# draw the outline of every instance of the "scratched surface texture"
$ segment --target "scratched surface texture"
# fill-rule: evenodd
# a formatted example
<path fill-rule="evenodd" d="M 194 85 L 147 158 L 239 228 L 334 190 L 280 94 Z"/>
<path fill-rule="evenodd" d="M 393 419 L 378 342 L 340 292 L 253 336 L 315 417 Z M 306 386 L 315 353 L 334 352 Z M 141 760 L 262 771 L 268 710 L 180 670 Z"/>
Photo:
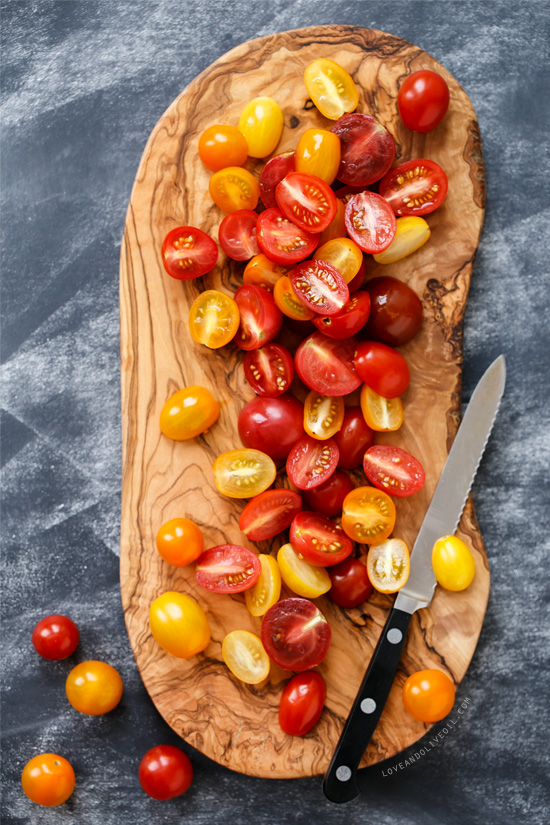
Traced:
<path fill-rule="evenodd" d="M 1 3 L 2 71 L 2 414 L 2 823 L 105 825 L 136 823 L 285 823 L 437 825 L 544 823 L 549 819 L 547 734 L 549 501 L 550 431 L 548 301 L 550 227 L 547 201 L 549 112 L 549 10 L 545 2 L 470 2 L 275 0 L 268 4 L 241 2 L 10 1 Z M 250 37 L 323 22 L 353 24 L 385 30 L 419 45 L 447 67 L 468 93 L 479 117 L 487 180 L 487 215 L 472 279 L 465 324 L 463 398 L 466 403 L 485 366 L 502 351 L 508 361 L 508 390 L 472 492 L 491 567 L 491 596 L 478 648 L 457 696 L 458 704 L 470 700 L 461 718 L 454 712 L 420 743 L 426 752 L 411 765 L 400 767 L 419 747 L 361 773 L 362 798 L 342 809 L 323 800 L 319 779 L 268 781 L 231 773 L 184 745 L 195 766 L 195 782 L 186 796 L 163 804 L 152 801 L 139 788 L 136 769 L 144 752 L 160 742 L 181 743 L 157 713 L 141 683 L 126 634 L 119 595 L 120 457 L 118 275 L 120 241 L 130 190 L 145 142 L 159 116 L 193 77 L 224 52 Z M 102 658 L 117 666 L 126 684 L 121 706 L 103 718 L 81 717 L 64 699 L 64 680 L 74 662 Z M 24 797 L 18 779 L 28 758 L 46 750 L 70 757 L 77 774 L 77 789 L 69 802 L 57 809 L 37 808 Z M 69 613 L 81 628 L 81 644 L 73 659 L 56 664 L 40 660 L 29 644 L 34 623 L 51 612 Z"/>

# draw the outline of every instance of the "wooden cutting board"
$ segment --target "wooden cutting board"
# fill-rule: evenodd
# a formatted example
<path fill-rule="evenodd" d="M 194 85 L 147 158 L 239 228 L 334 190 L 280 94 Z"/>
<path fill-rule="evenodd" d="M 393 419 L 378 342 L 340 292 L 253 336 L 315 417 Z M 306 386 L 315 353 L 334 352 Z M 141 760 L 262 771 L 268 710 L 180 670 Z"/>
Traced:
<path fill-rule="evenodd" d="M 246 101 L 264 94 L 278 100 L 286 121 L 278 152 L 293 149 L 305 127 L 332 126 L 311 105 L 302 78 L 307 63 L 320 56 L 334 58 L 350 72 L 361 92 L 358 110 L 374 115 L 394 135 L 397 145 L 396 162 L 417 157 L 433 158 L 447 171 L 450 192 L 443 206 L 427 218 L 433 236 L 423 248 L 399 263 L 384 266 L 369 262 L 367 278 L 384 273 L 406 281 L 423 299 L 424 317 L 421 332 L 401 350 L 410 364 L 412 380 L 404 399 L 405 423 L 399 432 L 378 437 L 378 442 L 403 446 L 422 461 L 428 477 L 422 492 L 397 502 L 398 517 L 394 534 L 412 545 L 430 501 L 460 420 L 463 316 L 484 213 L 484 174 L 477 118 L 467 95 L 447 70 L 419 48 L 399 38 L 378 31 L 344 26 L 322 26 L 271 35 L 242 44 L 217 60 L 183 91 L 154 127 L 141 160 L 130 199 L 121 254 L 120 285 L 123 434 L 123 479 L 121 541 L 121 591 L 127 627 L 140 673 L 151 698 L 169 725 L 191 745 L 230 769 L 261 777 L 286 778 L 324 773 L 393 600 L 376 593 L 361 609 L 341 610 L 327 596 L 316 600 L 332 626 L 333 644 L 320 670 L 328 685 L 327 704 L 319 725 L 303 739 L 286 736 L 277 723 L 280 694 L 289 674 L 274 667 L 265 687 L 246 686 L 232 677 L 221 659 L 221 644 L 226 633 L 239 627 L 259 634 L 260 620 L 249 615 L 242 598 L 209 594 L 196 585 L 193 566 L 179 570 L 164 563 L 155 549 L 155 534 L 163 522 L 177 516 L 189 516 L 202 527 L 207 547 L 223 543 L 251 545 L 237 528 L 243 502 L 223 498 L 215 489 L 211 467 L 218 453 L 241 446 L 236 425 L 239 409 L 254 395 L 243 378 L 242 352 L 231 345 L 213 352 L 193 342 L 187 327 L 188 309 L 199 291 L 214 287 L 232 294 L 242 281 L 243 265 L 228 261 L 221 252 L 216 270 L 201 279 L 182 283 L 165 276 L 159 252 L 166 232 L 179 225 L 197 225 L 216 239 L 222 215 L 208 195 L 209 174 L 198 159 L 198 137 L 207 126 L 220 122 L 235 124 Z M 477 572 L 472 586 L 461 594 L 437 589 L 431 606 L 414 615 L 404 654 L 389 700 L 362 764 L 372 764 L 392 756 L 416 741 L 430 727 L 413 719 L 403 709 L 400 690 L 408 674 L 427 667 L 444 670 L 458 686 L 475 650 L 489 595 L 489 567 L 473 508 L 469 500 L 458 531 L 474 552 Z M 185 662 L 166 654 L 151 638 L 147 612 L 153 599 L 169 589 L 192 594 L 208 613 L 213 640 L 204 653 Z M 397 116 L 396 93 L 402 79 L 412 71 L 433 68 L 449 82 L 451 103 L 446 119 L 434 132 L 422 136 L 408 131 Z M 221 402 L 221 417 L 210 432 L 190 442 L 175 443 L 161 436 L 158 421 L 163 402 L 176 390 L 195 383 L 208 387 Z M 259 552 L 277 551 L 281 539 L 256 545 Z M 258 174 L 263 163 L 249 160 L 247 167 Z"/>

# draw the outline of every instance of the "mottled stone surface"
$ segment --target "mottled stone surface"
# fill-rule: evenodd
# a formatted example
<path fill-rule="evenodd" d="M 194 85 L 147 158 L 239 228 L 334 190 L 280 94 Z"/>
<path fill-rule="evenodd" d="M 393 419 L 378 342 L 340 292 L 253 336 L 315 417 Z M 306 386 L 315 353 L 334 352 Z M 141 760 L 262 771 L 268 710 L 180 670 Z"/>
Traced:
<path fill-rule="evenodd" d="M 549 109 L 542 97 L 550 85 L 548 64 L 549 14 L 546 2 L 470 2 L 274 0 L 268 4 L 209 2 L 10 1 L 2 3 L 2 337 L 3 731 L 3 823 L 197 823 L 377 823 L 381 825 L 543 823 L 549 819 L 547 717 L 548 645 L 549 424 L 548 245 L 550 238 L 547 200 Z M 411 766 L 390 772 L 399 760 L 362 772 L 363 797 L 344 809 L 324 801 L 319 780 L 265 781 L 230 773 L 183 745 L 194 761 L 196 780 L 185 797 L 161 804 L 147 798 L 139 788 L 136 769 L 145 750 L 161 742 L 181 743 L 160 718 L 142 686 L 125 632 L 118 587 L 120 460 L 118 266 L 120 239 L 130 190 L 143 146 L 159 115 L 190 80 L 218 56 L 245 39 L 290 28 L 321 23 L 347 23 L 387 30 L 426 49 L 452 72 L 468 93 L 479 116 L 487 175 L 487 218 L 474 271 L 465 324 L 464 402 L 492 357 L 506 353 L 509 385 L 474 487 L 474 498 L 491 565 L 493 590 L 478 649 L 457 697 L 472 700 L 457 724 L 434 747 Z M 72 664 L 93 657 L 114 663 L 124 677 L 125 693 L 120 707 L 104 718 L 82 717 L 67 704 L 62 686 Z M 49 750 L 69 756 L 77 773 L 77 792 L 59 809 L 40 809 L 26 800 L 19 786 L 20 769 L 33 754 Z M 38 658 L 29 644 L 32 627 L 50 612 L 68 612 L 81 628 L 81 644 L 73 660 L 52 664 Z"/>

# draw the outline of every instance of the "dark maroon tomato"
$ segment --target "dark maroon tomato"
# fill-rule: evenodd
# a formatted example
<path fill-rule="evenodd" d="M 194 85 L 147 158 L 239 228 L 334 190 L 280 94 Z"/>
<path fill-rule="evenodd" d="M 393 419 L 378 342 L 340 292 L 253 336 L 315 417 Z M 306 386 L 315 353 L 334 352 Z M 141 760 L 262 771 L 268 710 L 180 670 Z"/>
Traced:
<path fill-rule="evenodd" d="M 204 550 L 197 561 L 196 570 L 196 580 L 200 586 L 210 591 L 218 593 L 237 593 L 251 588 L 259 578 L 261 571 L 261 564 L 255 553 L 241 546 L 228 544 L 217 546 Z"/>
<path fill-rule="evenodd" d="M 302 261 L 313 253 L 318 244 L 319 236 L 298 228 L 277 208 L 269 208 L 259 215 L 257 223 L 257 242 L 262 253 L 271 261 L 286 266 L 292 266 Z"/>
<path fill-rule="evenodd" d="M 256 229 L 258 214 L 251 210 L 238 210 L 229 214 L 222 220 L 218 232 L 220 245 L 227 256 L 236 261 L 247 261 L 259 253 L 256 238 Z"/>
<path fill-rule="evenodd" d="M 448 179 L 443 169 L 436 162 L 426 159 L 415 159 L 400 164 L 389 171 L 384 177 L 379 186 L 379 194 L 387 200 L 395 214 L 399 216 L 409 216 L 429 214 L 441 205 L 447 195 L 448 187 Z"/>
<path fill-rule="evenodd" d="M 266 491 L 256 496 L 249 501 L 241 513 L 239 521 L 239 526 L 242 531 L 253 542 L 270 539 L 289 527 L 295 516 L 302 509 L 302 499 L 298 493 L 284 488 L 274 488 Z"/>
<path fill-rule="evenodd" d="M 334 315 L 340 312 L 349 299 L 349 289 L 344 279 L 338 270 L 329 263 L 319 260 L 309 260 L 301 263 L 292 270 L 289 275 L 292 286 L 298 297 L 307 308 L 321 315 Z"/>
<path fill-rule="evenodd" d="M 270 456 L 275 462 L 286 459 L 292 447 L 304 435 L 303 420 L 304 411 L 302 405 L 293 395 L 285 395 L 277 398 L 258 397 L 248 402 L 241 410 L 238 420 L 238 429 L 240 437 L 245 447 L 259 450 Z"/>
<path fill-rule="evenodd" d="M 346 496 L 355 486 L 348 476 L 340 470 L 336 470 L 323 484 L 309 490 L 304 491 L 304 501 L 309 509 L 322 514 L 329 518 L 335 518 L 341 513 L 343 501 Z"/>
<path fill-rule="evenodd" d="M 337 564 L 350 555 L 353 549 L 353 544 L 350 538 L 331 520 L 314 512 L 301 511 L 294 518 L 290 528 L 290 542 L 296 554 L 314 566 L 327 567 Z"/>
<path fill-rule="evenodd" d="M 365 191 L 350 197 L 345 208 L 345 226 L 350 237 L 364 252 L 375 254 L 380 252 L 387 248 L 395 237 L 397 224 L 395 216 L 388 202 L 378 194 L 370 191 Z"/>
<path fill-rule="evenodd" d="M 318 722 L 322 713 L 326 697 L 326 683 L 319 673 L 311 671 L 295 675 L 284 688 L 279 707 L 279 723 L 282 730 L 289 735 L 298 736 L 305 736 Z"/>
<path fill-rule="evenodd" d="M 317 329 L 326 336 L 336 339 L 344 339 L 353 336 L 359 332 L 365 324 L 368 318 L 370 311 L 370 295 L 365 291 L 361 291 L 350 297 L 346 304 L 338 313 L 331 316 L 317 316 L 312 319 Z"/>
<path fill-rule="evenodd" d="M 294 445 L 288 455 L 286 466 L 287 475 L 294 486 L 301 490 L 307 490 L 320 485 L 330 477 L 337 467 L 339 454 L 336 444 L 332 438 L 321 441 L 305 434 Z"/>
<path fill-rule="evenodd" d="M 398 91 L 398 106 L 401 119 L 407 128 L 422 134 L 427 133 L 437 127 L 446 114 L 449 104 L 449 90 L 446 82 L 442 76 L 430 70 L 419 70 L 406 77 Z"/>
<path fill-rule="evenodd" d="M 293 671 L 304 671 L 318 666 L 328 653 L 332 635 L 329 623 L 318 608 L 311 601 L 301 598 L 287 598 L 279 601 L 268 610 L 263 619 L 261 630 L 261 640 L 268 655 L 280 668 Z"/>
<path fill-rule="evenodd" d="M 300 345 L 295 356 L 295 365 L 297 373 L 302 382 L 311 389 L 324 395 L 337 396 L 347 395 L 357 389 L 362 383 L 355 369 L 353 360 L 358 341 L 354 338 L 340 340 L 329 338 L 319 332 L 315 332 Z"/>
<path fill-rule="evenodd" d="M 295 172 L 295 152 L 289 151 L 272 157 L 264 166 L 260 174 L 259 183 L 260 196 L 262 201 L 266 208 L 273 208 L 277 207 L 275 192 L 276 186 L 291 172 Z"/>
<path fill-rule="evenodd" d="M 339 564 L 331 568 L 329 572 L 332 582 L 332 586 L 328 593 L 334 603 L 341 607 L 348 608 L 354 608 L 364 603 L 372 593 L 373 587 L 368 576 L 366 564 L 359 559 L 349 557 Z"/>
<path fill-rule="evenodd" d="M 44 658 L 53 661 L 65 659 L 74 652 L 79 642 L 79 632 L 77 627 L 71 619 L 63 615 L 53 614 L 42 619 L 35 627 L 32 634 L 32 643 L 37 653 Z"/>
<path fill-rule="evenodd" d="M 146 794 L 156 800 L 162 801 L 174 798 L 181 795 L 187 791 L 193 779 L 193 770 L 191 762 L 186 754 L 180 749 L 171 745 L 159 745 L 149 750 L 142 759 L 139 768 L 139 780 L 142 788 Z"/>
<path fill-rule="evenodd" d="M 246 353 L 243 360 L 245 378 L 257 395 L 274 398 L 280 396 L 290 388 L 294 377 L 294 362 L 291 353 L 283 346 L 277 343 L 269 343 L 263 347 Z"/>
<path fill-rule="evenodd" d="M 341 116 L 332 127 L 332 131 L 341 139 L 341 160 L 337 175 L 338 179 L 344 183 L 353 186 L 366 186 L 379 180 L 391 168 L 395 155 L 395 142 L 391 134 L 371 116 L 361 113 L 352 113 Z"/>
<path fill-rule="evenodd" d="M 257 349 L 271 341 L 278 333 L 282 325 L 283 316 L 276 304 L 271 293 L 255 285 L 246 284 L 239 287 L 234 296 L 240 312 L 240 324 L 234 339 L 235 343 L 243 350 L 252 350 Z"/>
<path fill-rule="evenodd" d="M 388 276 L 381 276 L 372 279 L 365 284 L 365 289 L 369 292 L 371 299 L 371 309 L 368 321 L 363 330 L 363 334 L 369 339 L 380 341 L 390 346 L 398 346 L 406 343 L 414 337 L 420 328 L 422 320 L 422 304 L 420 299 L 408 285 L 398 279 Z"/>
<path fill-rule="evenodd" d="M 341 429 L 335 434 L 334 439 L 338 446 L 340 454 L 338 465 L 339 469 L 356 469 L 362 465 L 364 453 L 374 442 L 375 433 L 366 423 L 361 409 L 358 405 L 345 408 L 344 419 Z"/>
<path fill-rule="evenodd" d="M 351 295 L 358 291 L 363 285 L 366 275 L 366 258 L 363 253 L 363 259 L 359 270 L 352 280 L 348 284 L 348 288 Z"/>
<path fill-rule="evenodd" d="M 375 392 L 385 398 L 394 398 L 402 395 L 408 387 L 410 382 L 410 373 L 406 360 L 399 352 L 383 343 L 374 341 L 365 341 L 358 344 L 354 361 L 357 372 L 363 381 Z"/>
<path fill-rule="evenodd" d="M 383 445 L 376 445 L 369 448 L 365 453 L 363 461 L 363 466 L 365 474 L 372 485 L 393 496 L 406 497 L 422 489 L 425 482 L 425 473 L 420 461 L 401 448 Z"/>

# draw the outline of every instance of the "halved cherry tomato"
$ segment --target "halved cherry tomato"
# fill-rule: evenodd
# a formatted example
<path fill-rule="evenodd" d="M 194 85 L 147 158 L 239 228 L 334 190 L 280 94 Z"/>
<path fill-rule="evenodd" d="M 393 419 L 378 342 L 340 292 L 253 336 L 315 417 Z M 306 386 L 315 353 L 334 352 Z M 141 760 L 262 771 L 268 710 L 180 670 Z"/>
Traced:
<path fill-rule="evenodd" d="M 387 200 L 395 214 L 399 216 L 420 215 L 429 214 L 441 205 L 447 195 L 448 187 L 448 179 L 443 169 L 434 161 L 423 158 L 404 162 L 390 170 L 381 181 L 379 187 L 379 194 Z"/>
<path fill-rule="evenodd" d="M 341 429 L 335 434 L 334 438 L 339 449 L 340 455 L 338 465 L 339 469 L 354 469 L 362 465 L 364 453 L 374 442 L 374 432 L 365 421 L 361 408 L 357 406 L 352 406 L 345 409 L 344 418 Z"/>
<path fill-rule="evenodd" d="M 394 398 L 403 394 L 409 386 L 410 374 L 406 360 L 401 354 L 391 347 L 379 342 L 364 341 L 358 344 L 354 359 L 355 367 L 359 376 L 372 390 L 386 398 Z"/>
<path fill-rule="evenodd" d="M 413 338 L 419 330 L 422 320 L 422 302 L 413 290 L 405 283 L 393 277 L 387 276 L 380 276 L 368 281 L 365 286 L 371 297 L 371 311 L 364 331 L 369 339 L 377 340 L 394 347 L 404 344 Z"/>
<path fill-rule="evenodd" d="M 171 230 L 164 239 L 161 250 L 161 256 L 165 270 L 170 276 L 178 280 L 190 280 L 204 275 L 212 270 L 217 263 L 218 255 L 218 247 L 214 240 L 201 230 L 190 226 L 183 226 Z"/>
<path fill-rule="evenodd" d="M 235 342 L 242 350 L 254 350 L 266 344 L 276 336 L 282 326 L 282 314 L 276 305 L 272 295 L 261 287 L 245 284 L 237 289 L 235 296 L 235 301 L 239 309 L 240 319 L 239 327 L 235 337 Z"/>
<path fill-rule="evenodd" d="M 292 151 L 288 151 L 275 156 L 267 161 L 261 172 L 259 180 L 260 197 L 266 208 L 273 208 L 277 206 L 275 195 L 275 188 L 289 173 L 295 171 L 295 153 Z"/>
<path fill-rule="evenodd" d="M 290 542 L 295 552 L 301 557 L 314 566 L 326 567 L 337 564 L 349 556 L 354 548 L 352 542 L 342 529 L 338 527 L 329 519 L 316 513 L 301 510 L 295 517 L 290 528 Z"/>
<path fill-rule="evenodd" d="M 169 591 L 156 598 L 151 604 L 149 612 L 149 621 L 152 634 L 157 643 L 165 650 L 172 655 L 179 658 L 191 658 L 206 648 L 210 641 L 210 630 L 208 620 L 204 611 L 197 601 L 188 595 L 174 591 Z"/>
<path fill-rule="evenodd" d="M 310 669 L 320 664 L 328 653 L 331 641 L 331 631 L 329 623 L 318 608 L 311 601 L 301 598 L 289 598 L 277 602 L 264 616 L 261 629 L 261 639 L 268 655 L 278 666 L 288 670 L 301 671 Z"/>
<path fill-rule="evenodd" d="M 196 560 L 202 552 L 204 547 L 204 539 L 200 529 L 192 520 L 180 517 L 171 519 L 163 524 L 156 535 L 156 545 L 159 555 L 168 563 L 174 566 L 181 567 L 185 566 Z"/>
<path fill-rule="evenodd" d="M 377 253 L 385 249 L 391 244 L 396 232 L 396 219 L 389 205 L 380 195 L 367 190 L 361 193 L 352 195 L 346 204 L 345 211 L 346 228 L 350 236 L 364 252 Z"/>
<path fill-rule="evenodd" d="M 358 343 L 353 337 L 342 340 L 330 339 L 319 332 L 315 332 L 300 345 L 295 356 L 295 365 L 299 378 L 311 389 L 325 395 L 341 396 L 349 394 L 360 386 L 361 380 L 357 374 L 353 362 L 353 357 Z"/>
<path fill-rule="evenodd" d="M 333 602 L 342 608 L 354 608 L 364 603 L 372 593 L 373 587 L 367 574 L 366 560 L 349 557 L 337 565 L 329 569 L 332 584 L 329 595 Z"/>
<path fill-rule="evenodd" d="M 319 673 L 312 671 L 295 675 L 286 685 L 281 696 L 279 708 L 279 723 L 282 730 L 286 733 L 293 736 L 304 736 L 316 725 L 320 718 L 323 710 L 326 697 L 326 683 Z"/>
<path fill-rule="evenodd" d="M 252 587 L 245 591 L 245 599 L 247 607 L 252 616 L 257 617 L 262 616 L 279 600 L 281 589 L 281 576 L 277 560 L 272 556 L 264 554 L 258 556 L 261 566 L 261 571 L 260 576 L 256 583 Z"/>
<path fill-rule="evenodd" d="M 275 195 L 278 207 L 287 218 L 297 227 L 311 233 L 320 233 L 330 225 L 337 212 L 337 202 L 336 197 L 328 184 L 314 175 L 297 172 L 291 172 L 276 186 Z"/>
<path fill-rule="evenodd" d="M 374 259 L 377 263 L 384 264 L 394 263 L 400 260 L 416 251 L 420 248 L 429 240 L 431 232 L 428 224 L 422 217 L 416 216 L 409 216 L 407 217 L 399 217 L 396 221 L 396 233 L 390 245 L 383 251 L 374 255 Z"/>
<path fill-rule="evenodd" d="M 357 107 L 359 98 L 357 89 L 353 80 L 346 70 L 333 60 L 326 58 L 318 58 L 307 66 L 304 75 L 305 85 L 312 100 L 323 116 L 333 120 L 336 120 L 346 113 L 351 112 Z"/>
<path fill-rule="evenodd" d="M 349 290 L 345 281 L 336 268 L 325 261 L 312 260 L 300 263 L 292 270 L 289 276 L 293 288 L 299 299 L 311 310 L 321 315 L 333 315 L 339 312 L 349 299 Z"/>
<path fill-rule="evenodd" d="M 321 440 L 325 440 L 333 436 L 341 427 L 344 415 L 344 399 L 339 396 L 326 396 L 312 390 L 306 397 L 304 405 L 304 429 L 311 437 Z"/>
<path fill-rule="evenodd" d="M 21 779 L 22 788 L 26 796 L 35 803 L 47 807 L 53 807 L 63 804 L 73 793 L 75 785 L 75 775 L 73 767 L 68 760 L 61 756 L 51 753 L 44 753 L 35 756 L 26 763 L 22 772 Z"/>
<path fill-rule="evenodd" d="M 259 253 L 256 238 L 257 213 L 248 209 L 241 209 L 226 215 L 219 227 L 218 233 L 220 245 L 227 256 L 234 260 L 241 261 L 247 261 Z"/>
<path fill-rule="evenodd" d="M 257 395 L 273 398 L 280 396 L 290 388 L 294 377 L 294 364 L 292 356 L 286 348 L 279 344 L 270 343 L 260 348 L 246 353 L 243 360 L 245 378 Z"/>
<path fill-rule="evenodd" d="M 473 581 L 475 574 L 475 562 L 471 550 L 462 540 L 455 536 L 446 535 L 436 541 L 433 546 L 432 553 L 432 564 L 437 581 L 445 589 L 457 592 L 466 589 Z"/>
<path fill-rule="evenodd" d="M 48 660 L 57 661 L 67 658 L 76 650 L 79 642 L 79 631 L 76 625 L 69 617 L 58 614 L 52 614 L 40 620 L 34 628 L 32 635 L 32 643 L 34 648 L 39 655 Z"/>
<path fill-rule="evenodd" d="M 284 488 L 278 488 L 266 491 L 250 500 L 241 513 L 239 520 L 239 526 L 242 531 L 250 540 L 255 542 L 270 539 L 289 527 L 294 517 L 302 509 L 302 499 L 298 493 Z"/>
<path fill-rule="evenodd" d="M 296 171 L 316 176 L 330 185 L 335 180 L 340 162 L 340 140 L 332 131 L 316 128 L 306 129 L 300 138 L 296 151 Z"/>
<path fill-rule="evenodd" d="M 335 471 L 338 461 L 338 449 L 333 439 L 322 441 L 315 439 L 308 435 L 304 435 L 296 443 L 289 453 L 286 464 L 286 471 L 291 482 L 300 490 L 306 490 L 320 485 Z"/>
<path fill-rule="evenodd" d="M 179 748 L 171 745 L 159 745 L 151 749 L 145 754 L 140 763 L 138 775 L 140 784 L 145 793 L 152 798 L 161 801 L 178 797 L 187 791 L 191 784 L 193 777 L 193 768 L 188 756 Z"/>
<path fill-rule="evenodd" d="M 162 409 L 160 416 L 160 429 L 165 436 L 177 441 L 189 440 L 205 432 L 217 421 L 220 411 L 218 403 L 206 388 L 199 386 L 191 386 L 178 391 L 167 400 Z"/>
<path fill-rule="evenodd" d="M 241 440 L 245 446 L 261 451 L 277 462 L 286 459 L 292 447 L 304 432 L 303 424 L 304 412 L 302 404 L 292 395 L 287 394 L 276 398 L 264 397 L 257 397 L 248 402 L 239 413 L 238 422 L 238 429 Z"/>
<path fill-rule="evenodd" d="M 455 699 L 455 690 L 453 682 L 445 673 L 434 669 L 428 669 L 414 673 L 404 682 L 402 695 L 405 708 L 413 717 L 423 722 L 428 723 L 439 721 L 446 717 L 452 709 Z"/>
<path fill-rule="evenodd" d="M 247 684 L 258 684 L 264 681 L 269 674 L 270 664 L 269 658 L 259 637 L 247 630 L 233 630 L 225 636 L 222 645 L 222 657 L 226 665 L 236 678 Z"/>
<path fill-rule="evenodd" d="M 277 555 L 277 561 L 283 582 L 295 594 L 304 598 L 317 598 L 327 592 L 331 585 L 330 578 L 324 569 L 319 566 L 314 566 L 310 564 L 297 554 L 289 542 L 280 548 Z"/>
<path fill-rule="evenodd" d="M 360 291 L 351 297 L 339 312 L 331 316 L 315 316 L 312 320 L 319 331 L 324 335 L 334 339 L 344 339 L 355 335 L 364 327 L 370 312 L 370 297 L 367 291 Z"/>
<path fill-rule="evenodd" d="M 283 276 L 276 282 L 273 292 L 275 302 L 283 314 L 288 318 L 299 321 L 306 321 L 312 319 L 316 313 L 305 305 L 294 289 L 289 277 Z"/>
<path fill-rule="evenodd" d="M 253 586 L 258 580 L 261 570 L 261 565 L 256 554 L 240 545 L 225 544 L 216 546 L 203 551 L 196 565 L 196 580 L 200 586 L 210 591 L 218 593 L 239 593 Z"/>
<path fill-rule="evenodd" d="M 231 498 L 251 498 L 266 490 L 274 481 L 276 474 L 276 468 L 272 459 L 263 452 L 253 449 L 240 449 L 225 452 L 216 459 L 213 465 L 216 487 L 219 492 Z"/>
<path fill-rule="evenodd" d="M 259 197 L 259 188 L 257 179 L 246 169 L 236 166 L 220 169 L 211 177 L 209 183 L 209 192 L 215 204 L 223 211 L 230 213 L 240 210 L 255 210 Z"/>
<path fill-rule="evenodd" d="M 362 544 L 378 544 L 385 540 L 393 530 L 396 518 L 396 510 L 395 505 L 390 496 L 374 487 L 357 487 L 346 496 L 343 505 L 342 526 L 347 535 L 353 540 Z"/>
<path fill-rule="evenodd" d="M 235 126 L 217 124 L 207 128 L 200 136 L 198 146 L 200 159 L 207 168 L 215 172 L 227 167 L 240 167 L 246 162 L 248 155 L 248 148 L 246 140 L 242 134 Z"/>
<path fill-rule="evenodd" d="M 284 122 L 283 114 L 278 104 L 271 98 L 263 96 L 255 98 L 246 104 L 240 116 L 238 129 L 245 137 L 248 147 L 248 154 L 254 158 L 263 158 L 268 156 L 276 149 L 282 133 Z"/>
<path fill-rule="evenodd" d="M 395 142 L 392 136 L 383 125 L 367 114 L 359 113 L 342 115 L 331 129 L 341 140 L 341 160 L 337 178 L 345 184 L 353 186 L 367 186 L 377 181 L 385 175 L 392 165 L 395 155 Z"/>
<path fill-rule="evenodd" d="M 354 241 L 348 238 L 340 237 L 328 241 L 319 246 L 314 253 L 313 258 L 330 264 L 336 268 L 345 281 L 349 284 L 357 274 L 363 261 L 363 254 L 361 250 Z"/>
<path fill-rule="evenodd" d="M 372 485 L 387 492 L 393 496 L 402 497 L 409 496 L 423 488 L 425 481 L 425 473 L 420 462 L 409 453 L 401 448 L 385 445 L 376 445 L 369 448 L 365 453 L 363 461 L 364 473 Z"/>
<path fill-rule="evenodd" d="M 309 490 L 304 491 L 304 500 L 308 509 L 316 512 L 321 513 L 329 518 L 335 518 L 341 514 L 343 502 L 347 494 L 353 490 L 355 486 L 349 477 L 342 471 L 337 470 L 322 484 Z"/>
<path fill-rule="evenodd" d="M 280 209 L 276 208 L 266 210 L 259 215 L 257 225 L 257 239 L 260 250 L 272 261 L 285 265 L 290 265 L 298 263 L 311 255 L 318 243 L 318 236 L 298 227 L 294 223 L 284 216 Z"/>
<path fill-rule="evenodd" d="M 391 538 L 370 547 L 367 559 L 367 570 L 371 583 L 376 590 L 385 594 L 395 593 L 405 585 L 408 579 L 410 571 L 410 560 L 408 547 L 405 542 L 399 539 Z"/>
<path fill-rule="evenodd" d="M 360 400 L 361 407 L 366 423 L 372 429 L 379 432 L 394 431 L 400 428 L 403 422 L 403 406 L 400 398 L 386 398 L 378 394 L 364 383 L 361 393 Z"/>
<path fill-rule="evenodd" d="M 231 297 L 217 290 L 207 290 L 198 294 L 193 302 L 189 314 L 189 329 L 193 340 L 212 349 L 216 349 L 226 345 L 233 339 L 239 326 L 240 317 L 238 305 Z"/>
<path fill-rule="evenodd" d="M 272 261 L 261 252 L 250 260 L 245 268 L 243 275 L 243 280 L 244 284 L 249 284 L 261 287 L 271 292 L 279 279 L 290 271 L 290 267 L 286 267 Z"/>
<path fill-rule="evenodd" d="M 66 679 L 65 688 L 68 701 L 76 710 L 84 714 L 95 716 L 102 715 L 114 709 L 120 702 L 123 691 L 123 682 L 117 670 L 106 662 L 92 660 L 79 663 L 71 670 Z"/>
<path fill-rule="evenodd" d="M 442 76 L 430 70 L 421 70 L 412 73 L 404 80 L 399 89 L 398 96 L 398 106 L 401 119 L 407 128 L 423 134 L 435 129 L 443 119 L 447 111 L 449 103 L 449 90 L 446 82 Z"/>
<path fill-rule="evenodd" d="M 344 237 L 347 231 L 345 224 L 345 203 L 337 197 L 337 211 L 335 216 L 330 224 L 319 236 L 319 246 L 326 244 L 329 241 L 335 239 Z"/>

